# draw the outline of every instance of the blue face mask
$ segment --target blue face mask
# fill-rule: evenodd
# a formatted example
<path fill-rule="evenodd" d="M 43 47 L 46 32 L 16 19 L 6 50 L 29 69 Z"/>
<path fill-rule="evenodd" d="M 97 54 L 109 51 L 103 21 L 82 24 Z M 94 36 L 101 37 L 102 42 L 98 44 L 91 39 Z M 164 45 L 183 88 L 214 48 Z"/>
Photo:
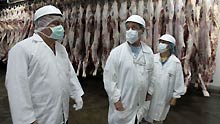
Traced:
<path fill-rule="evenodd" d="M 158 51 L 159 53 L 163 53 L 167 51 L 167 44 L 163 43 L 159 43 L 158 47 Z"/>
<path fill-rule="evenodd" d="M 56 40 L 63 40 L 64 36 L 64 29 L 62 25 L 58 25 L 60 26 L 50 27 L 50 28 L 52 32 L 52 33 L 49 37 Z"/>

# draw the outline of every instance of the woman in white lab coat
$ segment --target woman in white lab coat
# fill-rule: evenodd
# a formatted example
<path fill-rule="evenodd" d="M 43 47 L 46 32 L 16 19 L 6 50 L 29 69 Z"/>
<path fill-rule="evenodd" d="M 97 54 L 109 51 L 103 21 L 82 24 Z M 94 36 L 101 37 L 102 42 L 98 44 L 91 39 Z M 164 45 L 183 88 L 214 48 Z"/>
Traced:
<path fill-rule="evenodd" d="M 81 97 L 84 93 L 78 80 L 72 65 L 69 60 L 68 55 L 64 46 L 57 41 L 62 41 L 64 35 L 64 31 L 62 26 L 63 22 L 62 15 L 61 11 L 53 6 L 49 5 L 41 8 L 36 11 L 34 19 L 36 32 L 33 36 L 21 41 L 14 46 L 9 52 L 8 64 L 7 65 L 6 82 L 5 84 L 7 89 L 13 124 L 64 124 L 68 121 L 69 105 L 69 99 L 70 97 L 74 99 L 76 103 L 76 110 L 81 109 L 83 105 L 83 102 Z"/>
<path fill-rule="evenodd" d="M 162 124 L 166 117 L 170 108 L 170 105 L 175 105 L 176 103 L 176 99 L 181 97 L 181 95 L 184 95 L 185 91 L 184 81 L 181 63 L 179 59 L 174 55 L 175 38 L 168 34 L 164 34 L 166 35 L 161 36 L 159 40 L 159 44 L 158 49 L 159 53 L 154 55 L 154 62 L 153 85 L 154 85 L 152 98 L 150 106 L 147 117 L 145 119 L 154 124 Z"/>
<path fill-rule="evenodd" d="M 141 115 L 142 108 L 145 103 L 145 99 L 148 91 L 151 80 L 153 68 L 153 53 L 150 47 L 149 47 L 144 43 L 140 41 L 141 36 L 143 33 L 145 25 L 143 18 L 137 15 L 131 15 L 126 21 L 126 29 L 127 27 L 126 36 L 127 41 L 112 50 L 107 60 L 103 76 L 104 82 L 104 86 L 109 98 L 109 102 L 108 123 L 111 124 L 137 124 L 141 119 L 143 115 Z"/>

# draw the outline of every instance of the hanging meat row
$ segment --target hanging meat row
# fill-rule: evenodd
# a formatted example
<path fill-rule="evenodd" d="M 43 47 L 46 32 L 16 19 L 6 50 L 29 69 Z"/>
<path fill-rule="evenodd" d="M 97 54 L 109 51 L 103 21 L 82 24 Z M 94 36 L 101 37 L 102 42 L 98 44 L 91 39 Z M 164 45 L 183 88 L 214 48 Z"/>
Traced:
<path fill-rule="evenodd" d="M 220 14 L 220 4 L 219 0 L 79 0 L 66 0 L 62 1 L 56 0 L 51 0 L 46 3 L 42 1 L 36 4 L 28 5 L 23 5 L 4 10 L 1 12 L 0 25 L 0 58 L 3 62 L 7 60 L 7 52 L 15 43 L 33 34 L 33 26 L 32 19 L 34 10 L 46 4 L 53 4 L 60 8 L 63 12 L 65 20 L 64 26 L 66 34 L 62 43 L 67 49 L 69 55 L 78 75 L 82 75 L 84 77 L 89 74 L 95 76 L 98 70 L 102 70 L 104 68 L 106 60 L 111 50 L 112 49 L 125 41 L 125 34 L 126 30 L 125 26 L 125 22 L 128 17 L 133 14 L 137 14 L 143 17 L 146 22 L 146 28 L 142 40 L 148 44 L 152 48 L 155 53 L 157 52 L 158 38 L 163 34 L 167 33 L 173 35 L 176 39 L 176 55 L 182 61 L 186 86 L 191 82 L 196 82 L 196 84 L 202 84 L 204 91 L 209 82 L 211 82 L 215 67 L 215 61 L 217 42 L 219 38 Z"/>

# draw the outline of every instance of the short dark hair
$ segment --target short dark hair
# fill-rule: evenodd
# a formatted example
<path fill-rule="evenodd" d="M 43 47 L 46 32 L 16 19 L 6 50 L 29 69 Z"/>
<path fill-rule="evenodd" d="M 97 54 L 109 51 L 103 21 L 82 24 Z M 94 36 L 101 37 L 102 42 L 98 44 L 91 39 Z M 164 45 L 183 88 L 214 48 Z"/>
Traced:
<path fill-rule="evenodd" d="M 142 25 L 138 23 L 138 24 L 141 29 L 145 29 L 146 28 Z"/>

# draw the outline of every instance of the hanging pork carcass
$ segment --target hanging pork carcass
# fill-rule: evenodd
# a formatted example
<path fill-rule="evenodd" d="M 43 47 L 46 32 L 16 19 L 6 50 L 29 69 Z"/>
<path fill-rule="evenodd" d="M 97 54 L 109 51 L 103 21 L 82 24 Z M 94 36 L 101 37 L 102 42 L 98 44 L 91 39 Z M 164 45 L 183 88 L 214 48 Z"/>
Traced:
<path fill-rule="evenodd" d="M 153 35 L 153 42 L 152 47 L 154 52 L 157 52 L 157 47 L 159 43 L 158 40 L 160 36 L 160 24 L 159 26 L 160 22 L 159 24 L 160 20 L 160 16 L 163 11 L 162 2 L 162 0 L 155 0 L 154 3 L 154 9 L 155 7 L 154 16 L 154 20 Z"/>
<path fill-rule="evenodd" d="M 146 3 L 145 5 L 144 0 L 139 0 L 138 4 L 137 13 L 139 15 L 142 17 L 144 17 L 144 12 L 147 12 L 144 10 L 148 8 L 145 7 Z M 150 44 L 152 43 L 149 43 L 149 39 L 147 42 L 147 33 L 146 29 L 143 33 L 142 38 L 141 40 L 149 45 Z M 148 17 L 147 15 L 146 17 Z M 146 22 L 145 23 L 146 25 Z"/>
<path fill-rule="evenodd" d="M 174 1 L 172 0 L 167 0 L 166 9 L 165 8 L 166 12 L 166 16 L 167 14 L 166 19 L 169 21 L 166 21 L 166 33 L 169 34 L 173 35 L 173 24 L 174 10 Z"/>
<path fill-rule="evenodd" d="M 68 34 L 67 33 L 68 38 L 69 50 L 70 48 L 69 53 L 70 54 L 69 57 L 71 62 L 74 63 L 75 63 L 74 58 L 74 50 L 75 46 L 74 48 L 76 41 L 75 35 L 77 20 L 77 13 L 76 6 L 72 6 L 70 16 L 70 22 L 69 22 L 70 24 Z"/>
<path fill-rule="evenodd" d="M 86 54 L 83 61 L 83 72 L 82 76 L 85 77 L 86 77 L 86 69 L 88 65 L 89 60 L 89 56 L 91 52 L 91 40 L 90 42 L 92 33 L 94 33 L 93 27 L 92 29 L 94 15 L 92 11 L 91 4 L 88 4 L 86 9 L 85 22 L 86 20 L 85 26 L 85 30 L 84 34 L 85 38 L 84 37 L 85 45 L 85 54 Z"/>
<path fill-rule="evenodd" d="M 104 67 L 107 60 L 107 58 L 110 52 L 110 29 L 109 31 L 110 26 L 108 25 L 110 20 L 109 19 L 110 14 L 109 11 L 109 4 L 106 0 L 105 2 L 102 13 L 102 53 L 101 60 L 102 68 L 104 71 Z"/>
<path fill-rule="evenodd" d="M 119 14 L 119 18 L 120 32 L 120 44 L 121 44 L 126 41 L 125 36 L 126 29 L 125 24 L 125 22 L 128 16 L 127 3 L 127 1 L 125 0 L 120 0 L 120 5 Z"/>
<path fill-rule="evenodd" d="M 83 32 L 84 25 L 83 25 L 82 21 L 84 9 L 80 4 L 77 14 L 78 12 L 77 18 L 78 16 L 77 20 L 76 33 L 76 42 L 74 50 L 74 54 L 75 60 L 77 64 L 77 75 L 79 75 L 81 67 L 82 61 L 83 61 L 83 57 L 84 55 L 82 54 L 83 36 L 84 33 Z"/>
<path fill-rule="evenodd" d="M 110 10 L 111 21 L 111 25 L 113 32 L 113 45 L 114 43 L 113 48 L 114 48 L 119 45 L 119 39 L 120 41 L 119 36 L 119 32 L 118 28 L 119 30 L 118 23 L 119 15 L 118 8 L 118 4 L 116 0 L 114 0 L 113 4 L 112 5 L 111 12 Z"/>
<path fill-rule="evenodd" d="M 129 16 L 134 15 L 138 14 L 137 13 L 137 7 L 136 3 L 137 5 L 137 0 L 131 0 L 130 2 L 130 6 L 128 10 L 128 14 Z"/>
<path fill-rule="evenodd" d="M 185 18 L 184 15 L 185 17 L 184 10 L 184 5 L 182 0 L 179 0 L 175 1 L 175 27 L 174 31 L 175 29 L 174 35 L 176 39 L 176 54 L 178 58 L 181 58 L 183 53 L 182 52 L 185 47 L 184 39 L 183 35 L 184 31 L 183 27 L 185 22 Z"/>
<path fill-rule="evenodd" d="M 143 17 L 145 20 L 146 27 L 144 28 L 146 28 L 145 33 L 146 31 L 146 39 L 145 43 L 152 48 L 153 44 L 153 26 L 154 10 L 154 5 L 152 0 L 147 0 L 149 1 L 145 2 L 145 6 L 144 10 Z"/>
<path fill-rule="evenodd" d="M 100 62 L 100 58 L 98 54 L 98 50 L 100 42 L 100 38 L 101 26 L 101 8 L 100 3 L 97 3 L 96 8 L 96 10 L 94 16 L 94 28 L 95 26 L 94 39 L 91 47 L 92 59 L 93 63 L 95 67 L 93 74 L 93 76 L 96 76 Z"/>

